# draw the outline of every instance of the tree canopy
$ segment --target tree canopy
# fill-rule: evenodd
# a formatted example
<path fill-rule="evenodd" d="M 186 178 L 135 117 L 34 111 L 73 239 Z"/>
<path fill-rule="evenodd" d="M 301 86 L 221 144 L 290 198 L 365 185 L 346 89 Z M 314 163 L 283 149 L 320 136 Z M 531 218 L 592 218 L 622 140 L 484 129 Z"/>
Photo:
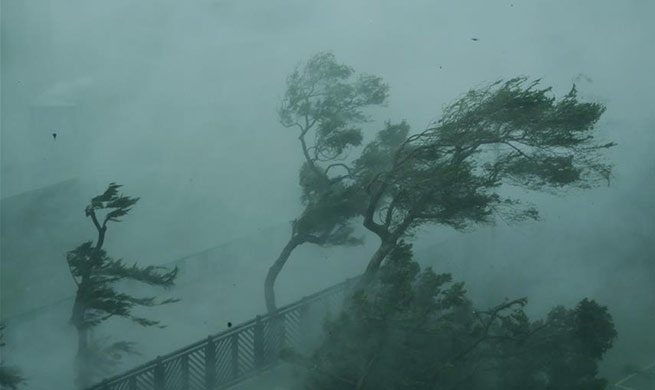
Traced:
<path fill-rule="evenodd" d="M 322 245 L 353 245 L 362 240 L 354 235 L 354 222 L 360 217 L 364 227 L 379 237 L 380 245 L 369 261 L 366 271 L 368 276 L 375 273 L 399 240 L 409 239 L 419 226 L 435 224 L 464 230 L 481 223 L 493 223 L 497 217 L 509 222 L 539 218 L 537 208 L 524 199 L 507 195 L 511 186 L 529 190 L 561 193 L 570 188 L 588 188 L 610 179 L 611 165 L 603 159 L 602 150 L 615 146 L 613 142 L 596 142 L 595 125 L 606 109 L 601 103 L 579 101 L 575 85 L 561 98 L 556 98 L 549 87 L 540 87 L 540 80 L 529 81 L 527 77 L 518 77 L 471 90 L 444 108 L 440 119 L 419 132 L 412 132 L 407 122 L 388 123 L 362 148 L 358 148 L 365 139 L 358 124 L 370 119 L 361 111 L 365 107 L 384 104 L 388 96 L 388 86 L 377 76 L 355 75 L 353 69 L 337 62 L 331 53 L 319 53 L 287 78 L 287 88 L 279 113 L 284 127 L 297 129 L 304 163 L 300 170 L 301 200 L 305 210 L 293 221 L 291 238 L 269 271 L 265 282 L 266 302 L 270 312 L 275 309 L 273 284 L 294 248 L 307 242 Z"/>
<path fill-rule="evenodd" d="M 332 53 L 323 52 L 315 55 L 302 66 L 297 68 L 287 79 L 287 87 L 279 112 L 280 123 L 285 127 L 297 130 L 300 147 L 304 160 L 299 172 L 299 181 L 302 191 L 300 198 L 304 208 L 300 215 L 292 221 L 291 237 L 268 272 L 265 283 L 265 297 L 268 311 L 276 310 L 274 286 L 277 276 L 295 248 L 306 243 L 324 246 L 337 245 L 356 245 L 361 243 L 361 239 L 353 235 L 352 219 L 361 214 L 360 210 L 365 200 L 361 191 L 346 182 L 350 175 L 350 167 L 346 162 L 350 152 L 361 144 L 363 137 L 360 125 L 370 120 L 364 110 L 369 107 L 383 105 L 388 97 L 388 87 L 379 77 L 356 73 L 351 67 L 338 63 Z"/>
<path fill-rule="evenodd" d="M 561 100 L 550 96 L 551 88 L 539 88 L 539 80 L 531 82 L 522 77 L 470 91 L 445 108 L 442 117 L 423 131 L 412 134 L 407 123 L 387 124 L 365 148 L 353 165 L 354 177 L 367 196 L 367 204 L 363 213 L 365 227 L 377 235 L 381 241 L 380 249 L 369 262 L 368 271 L 375 272 L 398 240 L 408 237 L 413 229 L 426 223 L 439 224 L 462 230 L 476 224 L 493 222 L 494 215 L 510 221 L 538 218 L 538 211 L 523 199 L 502 195 L 500 189 L 511 185 L 535 191 L 558 191 L 573 187 L 584 188 L 609 180 L 611 165 L 603 161 L 601 151 L 615 145 L 595 141 L 594 126 L 606 109 L 602 104 L 578 102 L 575 85 Z"/>
<path fill-rule="evenodd" d="M 615 143 L 597 141 L 596 125 L 606 109 L 601 103 L 579 101 L 576 86 L 558 99 L 551 89 L 525 77 L 502 80 L 469 91 L 444 108 L 440 118 L 421 131 L 413 131 L 407 122 L 387 123 L 367 143 L 360 129 L 345 125 L 347 119 L 362 120 L 363 115 L 347 110 L 337 116 L 334 107 L 371 100 L 352 98 L 358 87 L 343 87 L 340 77 L 351 77 L 350 68 L 335 63 L 331 54 L 320 53 L 290 76 L 280 116 L 285 127 L 297 127 L 305 162 L 299 175 L 305 212 L 294 223 L 293 235 L 299 234 L 299 228 L 315 241 L 347 227 L 348 231 L 339 237 L 351 237 L 356 219 L 381 240 L 378 248 L 370 259 L 362 282 L 339 317 L 327 322 L 325 343 L 308 359 L 287 350 L 285 358 L 313 368 L 307 386 L 314 389 L 561 389 L 603 389 L 606 383 L 597 377 L 597 364 L 616 336 L 612 320 L 605 307 L 585 298 L 574 309 L 555 307 L 544 320 L 531 321 L 523 311 L 527 299 L 509 300 L 487 310 L 477 309 L 466 296 L 463 283 L 452 283 L 450 275 L 421 269 L 412 259 L 411 246 L 406 243 L 420 226 L 432 224 L 465 230 L 479 224 L 493 223 L 497 217 L 509 222 L 539 218 L 537 208 L 511 188 L 560 194 L 571 188 L 586 189 L 610 180 L 611 164 L 604 160 L 603 152 Z M 379 78 L 368 78 L 385 90 L 373 96 L 386 98 L 387 88 Z M 306 135 L 318 123 L 314 144 L 307 144 Z M 337 96 L 347 96 L 346 104 L 335 104 Z M 286 245 L 285 260 L 295 246 Z"/>
<path fill-rule="evenodd" d="M 422 269 L 412 258 L 411 246 L 401 241 L 394 249 L 366 289 L 360 290 L 347 301 L 345 308 L 336 318 L 327 321 L 325 328 L 326 338 L 313 355 L 305 358 L 290 350 L 285 351 L 284 358 L 292 362 L 309 361 L 309 372 L 305 388 L 326 390 L 333 389 L 468 389 L 598 390 L 605 389 L 606 381 L 597 377 L 598 363 L 617 335 L 612 320 L 606 308 L 586 298 L 574 308 L 555 307 L 543 320 L 531 321 L 523 310 L 527 299 L 508 300 L 488 309 L 477 308 L 467 296 L 463 283 L 454 283 L 449 274 L 439 274 L 428 268 Z"/>
<path fill-rule="evenodd" d="M 301 68 L 296 69 L 287 79 L 287 88 L 279 113 L 280 121 L 284 127 L 297 129 L 301 148 L 305 161 L 300 170 L 299 180 L 302 190 L 301 200 L 305 207 L 301 215 L 294 223 L 297 234 L 312 234 L 321 244 L 332 244 L 355 243 L 349 233 L 348 221 L 359 213 L 357 205 L 362 199 L 354 190 L 343 183 L 350 172 L 350 166 L 344 162 L 353 148 L 360 146 L 363 139 L 361 124 L 370 120 L 363 110 L 368 107 L 383 105 L 388 97 L 388 87 L 380 77 L 362 74 L 357 75 L 351 67 L 338 63 L 332 53 L 323 52 L 315 55 Z"/>
<path fill-rule="evenodd" d="M 159 300 L 155 297 L 139 297 L 117 290 L 117 282 L 128 279 L 154 286 L 168 287 L 172 286 L 177 275 L 177 268 L 169 270 L 163 267 L 153 266 L 140 267 L 135 263 L 128 265 L 124 260 L 111 258 L 103 248 L 109 222 L 121 222 L 120 218 L 126 216 L 139 199 L 119 194 L 120 185 L 111 182 L 105 192 L 93 198 L 85 210 L 85 215 L 90 218 L 98 234 L 96 241 L 86 241 L 67 253 L 68 266 L 77 288 L 71 319 L 78 332 L 78 384 L 87 385 L 105 369 L 115 364 L 123 355 L 134 351 L 132 342 L 120 341 L 103 346 L 90 343 L 89 331 L 112 317 L 123 317 L 143 326 L 152 326 L 159 325 L 159 321 L 133 314 L 133 309 L 137 306 L 153 306 L 166 304 L 178 301 L 174 299 Z M 97 216 L 99 212 L 104 213 L 102 217 Z"/>

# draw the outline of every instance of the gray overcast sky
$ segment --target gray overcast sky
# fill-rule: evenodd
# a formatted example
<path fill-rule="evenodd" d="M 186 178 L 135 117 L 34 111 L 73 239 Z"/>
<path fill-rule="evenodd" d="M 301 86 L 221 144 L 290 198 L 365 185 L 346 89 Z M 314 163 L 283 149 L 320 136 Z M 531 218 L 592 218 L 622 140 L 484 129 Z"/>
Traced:
<path fill-rule="evenodd" d="M 101 188 L 107 180 L 117 180 L 142 193 L 132 182 L 154 174 L 179 186 L 191 179 L 195 182 L 186 189 L 192 197 L 208 190 L 230 208 L 245 204 L 257 214 L 267 210 L 267 219 L 286 220 L 294 208 L 296 166 L 299 160 L 294 136 L 277 124 L 276 109 L 284 89 L 284 80 L 295 64 L 319 50 L 332 50 L 340 60 L 362 71 L 383 76 L 392 87 L 389 109 L 375 114 L 378 119 L 406 119 L 417 129 L 439 116 L 441 107 L 469 88 L 498 79 L 522 75 L 540 77 L 558 93 L 566 92 L 576 78 L 583 96 L 605 102 L 609 108 L 600 127 L 621 144 L 615 153 L 634 158 L 648 155 L 644 140 L 654 139 L 645 128 L 654 117 L 647 103 L 653 101 L 655 81 L 649 74 L 655 66 L 655 55 L 649 44 L 655 35 L 650 19 L 655 12 L 652 1 L 416 1 L 411 3 L 390 1 L 192 1 L 42 1 L 38 6 L 14 0 L 3 2 L 3 64 L 2 192 L 5 196 L 72 176 L 93 177 Z M 29 107 L 44 104 L 78 104 L 74 129 L 35 126 Z M 263 202 L 252 187 L 266 187 L 270 198 Z M 626 161 L 617 161 L 619 172 L 632 172 Z M 61 132 L 55 143 L 49 135 L 52 131 Z M 151 203 L 162 200 L 147 196 Z"/>
<path fill-rule="evenodd" d="M 625 214 L 653 196 L 653 137 L 655 89 L 655 54 L 650 44 L 655 36 L 653 1 L 414 1 L 410 3 L 395 1 L 174 1 L 166 0 L 64 1 L 44 0 L 37 4 L 15 0 L 2 2 L 2 197 L 75 177 L 87 182 L 88 197 L 103 190 L 110 180 L 124 184 L 127 192 L 143 199 L 129 221 L 113 234 L 124 252 L 153 263 L 289 222 L 299 211 L 297 173 L 301 160 L 295 133 L 279 125 L 276 112 L 284 89 L 285 79 L 294 66 L 320 50 L 329 50 L 357 70 L 382 76 L 391 86 L 390 105 L 373 113 L 372 132 L 385 120 L 407 119 L 416 131 L 439 116 L 441 107 L 470 88 L 519 75 L 540 78 L 560 96 L 577 82 L 582 98 L 604 102 L 608 109 L 598 126 L 601 135 L 620 144 L 607 154 L 617 164 L 612 187 L 560 199 L 543 198 L 544 212 L 584 223 L 580 213 L 589 212 L 611 224 L 625 225 L 604 210 L 587 208 L 594 199 Z M 653 230 L 649 212 L 635 211 L 631 224 Z"/>
<path fill-rule="evenodd" d="M 360 71 L 380 75 L 392 86 L 389 107 L 373 112 L 372 132 L 385 120 L 407 119 L 416 131 L 440 115 L 441 107 L 471 88 L 518 75 L 540 78 L 560 96 L 577 81 L 582 98 L 604 102 L 608 109 L 598 126 L 601 135 L 619 143 L 608 155 L 616 165 L 613 187 L 582 194 L 574 210 L 582 210 L 594 196 L 616 202 L 623 210 L 653 195 L 653 169 L 655 78 L 655 53 L 652 49 L 654 1 L 415 1 L 411 2 L 350 0 L 318 2 L 296 0 L 264 1 L 79 0 L 30 2 L 5 0 L 2 15 L 2 197 L 74 177 L 85 179 L 90 196 L 103 190 L 110 180 L 124 184 L 127 192 L 143 199 L 112 242 L 121 242 L 121 251 L 151 263 L 178 256 L 290 221 L 299 210 L 297 176 L 301 160 L 295 133 L 278 124 L 277 112 L 287 76 L 297 64 L 320 50 L 332 50 L 338 59 Z M 554 216 L 582 220 L 572 209 L 573 198 L 544 199 L 541 205 L 546 213 L 555 204 Z M 639 223 L 648 224 L 642 212 Z M 639 200 L 621 204 L 628 197 Z"/>

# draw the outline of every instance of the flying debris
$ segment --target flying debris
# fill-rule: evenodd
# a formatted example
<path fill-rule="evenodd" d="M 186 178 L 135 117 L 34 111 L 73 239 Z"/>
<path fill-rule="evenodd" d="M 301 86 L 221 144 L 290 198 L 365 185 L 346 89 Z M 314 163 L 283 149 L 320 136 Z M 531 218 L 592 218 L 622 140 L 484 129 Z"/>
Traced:
<path fill-rule="evenodd" d="M 472 41 L 478 41 L 478 38 L 471 38 Z"/>
<path fill-rule="evenodd" d="M 58 133 L 52 133 L 52 136 L 54 140 L 56 140 L 57 134 Z"/>
<path fill-rule="evenodd" d="M 589 83 L 592 83 L 593 81 L 591 78 L 583 73 L 580 73 L 574 78 L 573 83 L 578 83 L 581 81 L 585 81 Z"/>

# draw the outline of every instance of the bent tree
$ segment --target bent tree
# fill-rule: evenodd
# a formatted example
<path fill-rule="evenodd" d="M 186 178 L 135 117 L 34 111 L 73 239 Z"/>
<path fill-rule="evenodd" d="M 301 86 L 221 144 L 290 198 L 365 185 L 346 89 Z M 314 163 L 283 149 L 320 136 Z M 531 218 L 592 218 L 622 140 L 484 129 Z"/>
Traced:
<path fill-rule="evenodd" d="M 388 95 L 388 87 L 379 77 L 361 74 L 357 75 L 351 67 L 338 63 L 332 53 L 317 53 L 302 68 L 298 68 L 287 78 L 287 88 L 279 112 L 280 122 L 284 127 L 296 130 L 304 162 L 300 170 L 301 200 L 305 208 L 300 216 L 292 221 L 291 237 L 269 270 L 265 282 L 265 298 L 268 312 L 276 311 L 274 288 L 277 277 L 295 248 L 306 243 L 324 246 L 333 245 L 355 245 L 362 241 L 354 236 L 350 222 L 352 218 L 361 214 L 360 210 L 365 200 L 357 187 L 353 186 L 350 168 L 346 161 L 351 150 L 361 144 L 363 137 L 360 125 L 369 120 L 363 111 L 366 107 L 383 105 Z"/>
<path fill-rule="evenodd" d="M 361 216 L 364 227 L 376 235 L 381 242 L 367 265 L 362 287 L 352 294 L 338 319 L 327 323 L 328 338 L 310 359 L 288 350 L 283 358 L 311 368 L 309 388 L 330 389 L 399 388 L 424 389 L 446 388 L 461 389 L 488 388 L 490 383 L 499 389 L 604 388 L 606 383 L 596 375 L 598 363 L 617 335 L 607 308 L 585 298 L 574 309 L 554 308 L 544 321 L 530 321 L 523 311 L 526 299 L 507 301 L 488 310 L 476 310 L 465 296 L 462 283 L 450 284 L 450 276 L 421 269 L 412 259 L 411 246 L 406 243 L 420 225 L 433 224 L 464 230 L 479 224 L 492 223 L 497 216 L 508 222 L 539 218 L 538 210 L 520 195 L 528 190 L 561 193 L 573 188 L 585 189 L 609 180 L 612 166 L 604 160 L 603 151 L 616 144 L 596 141 L 596 124 L 606 109 L 602 104 L 579 101 L 575 86 L 561 98 L 553 96 L 551 88 L 540 87 L 540 81 L 519 77 L 470 91 L 444 109 L 441 118 L 419 132 L 412 132 L 407 122 L 387 123 L 357 155 L 339 156 L 339 160 L 327 160 L 315 170 L 308 160 L 301 171 L 304 204 L 329 209 L 322 199 L 348 199 L 349 213 L 339 214 L 348 229 L 355 218 Z M 288 122 L 301 130 L 301 145 L 307 161 L 314 149 L 304 144 L 302 122 Z M 318 222 L 333 215 L 315 214 Z M 338 168 L 340 173 L 329 175 L 329 170 Z"/>
<path fill-rule="evenodd" d="M 538 211 L 525 200 L 512 195 L 511 186 L 536 191 L 550 191 L 558 193 L 568 188 L 587 188 L 610 178 L 611 165 L 602 160 L 601 151 L 616 144 L 596 142 L 593 128 L 605 110 L 603 104 L 579 102 L 575 86 L 559 100 L 551 95 L 551 88 L 539 88 L 539 80 L 529 82 L 522 77 L 503 82 L 499 81 L 481 89 L 472 90 L 445 108 L 441 118 L 419 133 L 411 134 L 407 123 L 387 124 L 365 148 L 351 169 L 367 197 L 363 225 L 380 239 L 380 245 L 369 261 L 366 271 L 368 277 L 377 272 L 384 260 L 402 239 L 409 238 L 416 228 L 425 224 L 438 224 L 462 230 L 476 224 L 492 222 L 495 215 L 510 221 L 538 218 Z"/>
<path fill-rule="evenodd" d="M 120 222 L 119 218 L 125 216 L 137 202 L 139 198 L 128 197 L 118 193 L 120 186 L 112 182 L 103 194 L 94 197 L 85 209 L 85 215 L 90 218 L 97 232 L 96 242 L 87 241 L 66 254 L 69 269 L 77 288 L 70 322 L 75 326 L 78 333 L 78 348 L 76 358 L 76 381 L 79 387 L 89 386 L 110 365 L 115 363 L 125 354 L 133 351 L 133 343 L 121 340 L 103 348 L 90 341 L 90 331 L 112 317 L 122 317 L 133 321 L 142 326 L 152 326 L 159 325 L 158 321 L 134 315 L 132 310 L 137 306 L 153 306 L 175 302 L 176 299 L 158 300 L 154 297 L 137 297 L 116 290 L 116 284 L 120 281 L 128 279 L 155 286 L 168 287 L 172 286 L 177 274 L 177 268 L 170 270 L 161 267 L 151 266 L 141 267 L 136 264 L 128 265 L 123 260 L 110 257 L 103 248 L 109 222 Z"/>

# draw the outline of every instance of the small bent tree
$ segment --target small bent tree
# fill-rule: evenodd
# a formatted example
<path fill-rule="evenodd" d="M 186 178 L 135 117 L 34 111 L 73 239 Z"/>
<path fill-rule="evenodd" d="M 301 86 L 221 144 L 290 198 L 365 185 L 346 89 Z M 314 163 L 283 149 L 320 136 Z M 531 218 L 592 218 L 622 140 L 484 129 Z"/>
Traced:
<path fill-rule="evenodd" d="M 420 133 L 411 134 L 407 123 L 388 124 L 364 150 L 352 169 L 368 196 L 364 214 L 364 226 L 379 237 L 381 243 L 367 265 L 366 279 L 376 272 L 384 260 L 401 239 L 408 238 L 416 228 L 426 223 L 439 224 L 462 230 L 474 224 L 492 222 L 494 213 L 506 220 L 537 219 L 538 214 L 535 208 L 515 198 L 500 194 L 508 192 L 504 185 L 517 186 L 531 190 L 555 191 L 572 187 L 586 188 L 610 177 L 610 165 L 601 161 L 600 150 L 612 147 L 615 143 L 597 143 L 594 138 L 594 126 L 606 108 L 601 103 L 579 103 L 575 86 L 560 100 L 550 96 L 550 88 L 538 89 L 539 80 L 527 84 L 526 78 L 515 78 L 505 82 L 497 82 L 485 88 L 470 91 L 445 109 L 441 119 Z"/>
<path fill-rule="evenodd" d="M 17 389 L 19 385 L 25 381 L 21 375 L 19 370 L 15 367 L 6 365 L 4 359 L 6 358 L 5 354 L 0 354 L 1 357 L 0 362 L 0 389 L 9 389 L 13 390 Z M 0 347 L 4 347 L 5 345 L 3 338 L 4 338 L 4 332 L 5 324 L 0 322 Z"/>
<path fill-rule="evenodd" d="M 304 208 L 302 214 L 292 222 L 291 237 L 269 270 L 265 282 L 265 298 L 268 312 L 276 311 L 274 287 L 277 277 L 295 248 L 306 243 L 324 246 L 333 245 L 356 245 L 362 241 L 354 236 L 349 220 L 359 215 L 365 200 L 362 193 L 352 181 L 351 169 L 346 160 L 351 149 L 360 145 L 363 137 L 359 125 L 369 120 L 362 110 L 370 106 L 382 105 L 387 99 L 388 87 L 379 77 L 367 75 L 356 75 L 352 68 L 337 62 L 332 53 L 320 53 L 315 55 L 301 68 L 296 69 L 287 79 L 287 88 L 279 113 L 281 123 L 284 127 L 297 129 L 301 150 L 305 160 L 300 171 L 301 198 Z"/>
<path fill-rule="evenodd" d="M 103 248 L 108 222 L 120 222 L 119 218 L 127 215 L 131 208 L 140 199 L 126 196 L 118 193 L 120 186 L 112 182 L 103 194 L 93 198 L 85 210 L 85 215 L 90 218 L 98 234 L 95 243 L 88 241 L 67 253 L 68 266 L 77 288 L 71 319 L 78 333 L 78 348 L 76 358 L 76 379 L 78 386 L 85 387 L 89 385 L 110 366 L 117 363 L 125 353 L 133 352 L 133 342 L 120 341 L 107 346 L 99 346 L 90 341 L 90 331 L 111 317 L 121 317 L 129 319 L 143 326 L 159 325 L 158 321 L 137 316 L 132 313 L 134 306 L 153 306 L 175 302 L 176 299 L 157 300 L 153 297 L 137 297 L 116 290 L 116 282 L 129 279 L 155 286 L 169 287 L 173 285 L 177 272 L 177 268 L 170 270 L 156 266 L 139 267 L 136 263 L 128 266 L 123 260 L 111 258 Z"/>

